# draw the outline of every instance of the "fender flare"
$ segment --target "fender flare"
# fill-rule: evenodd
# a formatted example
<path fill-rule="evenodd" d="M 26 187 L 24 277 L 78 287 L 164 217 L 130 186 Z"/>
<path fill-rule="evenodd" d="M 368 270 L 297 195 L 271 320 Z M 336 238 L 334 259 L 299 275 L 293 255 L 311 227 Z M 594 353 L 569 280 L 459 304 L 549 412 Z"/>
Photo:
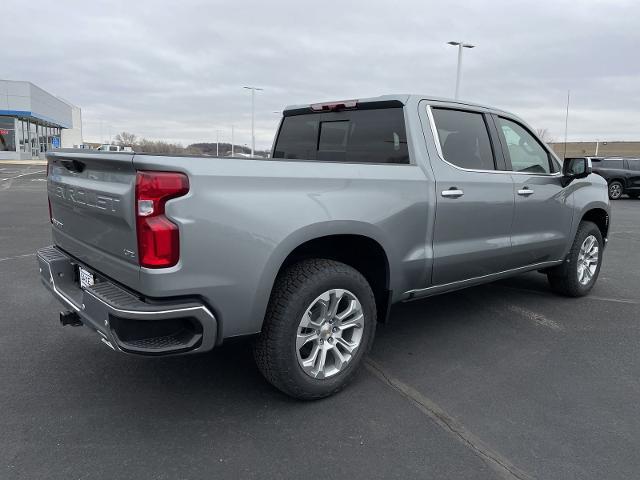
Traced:
<path fill-rule="evenodd" d="M 272 290 L 278 273 L 286 258 L 297 248 L 307 242 L 315 239 L 335 235 L 356 235 L 368 238 L 376 242 L 381 246 L 387 257 L 389 276 L 389 284 L 391 289 L 395 276 L 394 266 L 399 264 L 393 253 L 389 248 L 390 242 L 386 239 L 382 230 L 370 223 L 349 221 L 333 221 L 329 220 L 310 224 L 292 232 L 279 243 L 269 257 L 261 275 L 252 310 L 252 317 L 256 323 L 256 331 L 260 330 Z"/>

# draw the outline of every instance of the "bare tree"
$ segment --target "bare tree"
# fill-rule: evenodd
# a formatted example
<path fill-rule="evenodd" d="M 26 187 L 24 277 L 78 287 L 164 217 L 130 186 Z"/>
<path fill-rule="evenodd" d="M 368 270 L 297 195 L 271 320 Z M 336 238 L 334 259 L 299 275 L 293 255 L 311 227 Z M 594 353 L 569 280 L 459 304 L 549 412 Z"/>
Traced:
<path fill-rule="evenodd" d="M 115 136 L 114 140 L 115 144 L 122 146 L 134 146 L 137 141 L 137 136 L 134 134 L 126 132 L 121 132 Z"/>
<path fill-rule="evenodd" d="M 227 143 L 198 143 L 190 145 L 186 147 L 178 143 L 173 143 L 161 140 L 154 140 L 146 138 L 127 132 L 121 132 L 114 137 L 113 145 L 132 147 L 134 151 L 139 152 L 154 153 L 199 155 L 212 156 L 216 153 L 218 145 L 221 156 L 228 156 L 231 150 L 231 145 Z M 250 150 L 247 146 L 234 145 L 236 153 L 248 154 Z M 256 151 L 257 156 L 268 156 L 268 151 Z"/>
<path fill-rule="evenodd" d="M 536 128 L 536 133 L 541 140 L 545 143 L 548 144 L 548 143 L 552 143 L 556 140 L 552 137 L 549 132 L 548 129 L 544 128 L 538 128 L 537 130 Z"/>

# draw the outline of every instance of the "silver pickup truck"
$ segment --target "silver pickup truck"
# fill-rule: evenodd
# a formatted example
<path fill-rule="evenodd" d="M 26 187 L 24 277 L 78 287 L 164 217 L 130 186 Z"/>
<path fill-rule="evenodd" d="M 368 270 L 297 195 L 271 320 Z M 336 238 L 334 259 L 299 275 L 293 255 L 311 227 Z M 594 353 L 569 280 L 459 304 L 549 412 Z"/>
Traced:
<path fill-rule="evenodd" d="M 63 150 L 48 154 L 47 184 L 54 245 L 37 251 L 42 281 L 65 307 L 60 317 L 63 324 L 86 325 L 97 332 L 99 340 L 117 352 L 154 356 L 205 352 L 231 337 L 255 335 L 255 360 L 267 380 L 287 394 L 304 399 L 320 398 L 338 391 L 350 380 L 373 341 L 377 321 L 385 321 L 392 303 L 418 299 L 534 270 L 547 274 L 552 290 L 569 296 L 587 295 L 598 277 L 609 226 L 610 209 L 605 179 L 592 173 L 589 159 L 580 158 L 562 163 L 522 120 L 506 112 L 482 106 L 411 94 L 290 107 L 285 110 L 269 159 L 220 158 Z"/>

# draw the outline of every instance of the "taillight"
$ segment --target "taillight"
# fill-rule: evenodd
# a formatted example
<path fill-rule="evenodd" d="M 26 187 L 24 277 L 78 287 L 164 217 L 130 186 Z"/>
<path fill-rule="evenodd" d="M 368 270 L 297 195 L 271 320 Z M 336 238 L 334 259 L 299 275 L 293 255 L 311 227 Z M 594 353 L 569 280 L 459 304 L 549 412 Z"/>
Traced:
<path fill-rule="evenodd" d="M 188 177 L 184 173 L 170 172 L 138 171 L 136 181 L 136 220 L 138 247 L 138 256 L 140 265 L 149 268 L 162 268 L 174 266 L 179 261 L 179 227 L 165 216 L 165 203 L 170 199 L 182 196 L 188 193 L 189 189 Z"/>

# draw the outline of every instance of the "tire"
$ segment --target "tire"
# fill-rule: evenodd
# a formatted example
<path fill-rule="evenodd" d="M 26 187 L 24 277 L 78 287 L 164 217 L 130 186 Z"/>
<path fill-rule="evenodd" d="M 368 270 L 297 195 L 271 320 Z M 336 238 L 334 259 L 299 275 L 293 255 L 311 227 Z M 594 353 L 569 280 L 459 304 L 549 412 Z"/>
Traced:
<path fill-rule="evenodd" d="M 254 345 L 254 355 L 257 366 L 268 382 L 283 392 L 298 399 L 309 400 L 319 399 L 336 393 L 345 387 L 353 378 L 362 359 L 373 343 L 376 325 L 376 307 L 374 295 L 367 281 L 357 270 L 343 263 L 325 259 L 308 259 L 290 266 L 277 277 L 271 296 L 262 330 Z M 327 303 L 331 309 L 335 304 L 336 316 L 323 309 Z M 300 335 L 310 338 L 300 348 Z M 353 311 L 340 321 L 338 317 L 348 311 Z M 325 361 L 323 371 L 320 370 L 324 350 Z M 353 348 L 352 353 L 347 353 L 347 348 Z"/>
<path fill-rule="evenodd" d="M 548 279 L 552 290 L 557 293 L 565 296 L 574 297 L 579 297 L 587 295 L 593 287 L 598 277 L 602 262 L 604 242 L 600 230 L 594 223 L 588 221 L 584 221 L 580 224 L 570 251 L 565 261 L 561 266 L 555 267 L 547 273 Z M 595 239 L 597 251 L 597 257 L 593 272 L 587 267 L 583 267 L 585 277 L 587 270 L 590 274 L 590 278 L 583 277 L 581 282 L 579 267 L 582 263 L 583 254 L 581 250 L 584 246 L 588 245 L 586 241 L 591 238 Z M 585 257 L 589 258 L 590 254 Z"/>
<path fill-rule="evenodd" d="M 623 186 L 621 182 L 617 181 L 614 181 L 609 184 L 608 189 L 608 194 L 610 199 L 612 200 L 616 200 L 620 199 L 623 193 Z"/>

